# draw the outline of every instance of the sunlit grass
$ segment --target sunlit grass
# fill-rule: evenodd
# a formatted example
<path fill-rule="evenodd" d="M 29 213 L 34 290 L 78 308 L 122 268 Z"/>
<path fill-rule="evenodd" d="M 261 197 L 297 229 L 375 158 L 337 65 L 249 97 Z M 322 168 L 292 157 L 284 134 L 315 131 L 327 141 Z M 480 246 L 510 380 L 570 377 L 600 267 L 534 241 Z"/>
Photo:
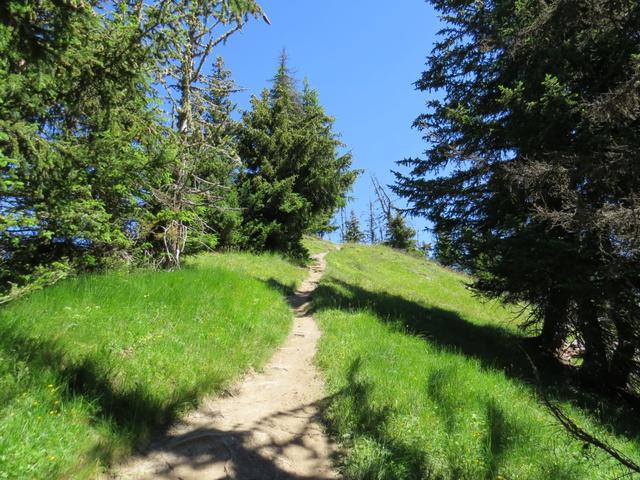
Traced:
<path fill-rule="evenodd" d="M 380 246 L 372 247 L 350 245 L 328 255 L 329 268 L 314 298 L 315 315 L 324 331 L 317 360 L 327 376 L 329 400 L 327 418 L 334 435 L 346 447 L 343 469 L 346 479 L 604 479 L 624 473 L 609 461 L 568 437 L 538 401 L 528 364 L 519 345 L 522 334 L 515 328 L 514 310 L 476 298 L 466 286 L 468 278 L 431 263 Z M 606 410 L 577 408 L 580 397 L 549 384 L 548 394 L 560 400 L 565 409 L 581 424 L 636 458 L 640 457 L 638 435 L 622 412 L 610 419 Z"/>
<path fill-rule="evenodd" d="M 279 287 L 292 288 L 302 280 L 306 271 L 274 255 L 225 254 L 207 256 L 192 260 L 184 270 L 173 272 L 112 273 L 70 279 L 0 309 L 0 479 L 38 479 L 91 477 L 111 461 L 128 453 L 134 445 L 144 441 L 152 431 L 193 406 L 205 394 L 218 392 L 249 367 L 259 368 L 285 336 L 290 326 L 291 315 Z"/>
<path fill-rule="evenodd" d="M 303 245 L 307 248 L 310 254 L 311 255 L 319 253 L 335 251 L 338 250 L 339 246 L 331 241 L 321 239 L 315 236 L 306 236 L 303 241 Z"/>

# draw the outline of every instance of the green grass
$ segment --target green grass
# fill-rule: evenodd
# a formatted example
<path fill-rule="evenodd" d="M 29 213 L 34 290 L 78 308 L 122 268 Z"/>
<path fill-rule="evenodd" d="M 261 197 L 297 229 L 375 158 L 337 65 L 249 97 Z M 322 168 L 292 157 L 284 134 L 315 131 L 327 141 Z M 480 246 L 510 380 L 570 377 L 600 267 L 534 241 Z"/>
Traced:
<path fill-rule="evenodd" d="M 204 394 L 219 392 L 247 368 L 260 368 L 290 328 L 291 314 L 281 292 L 292 288 L 304 278 L 306 271 L 273 255 L 226 254 L 198 257 L 181 271 L 120 273 L 86 276 L 67 280 L 0 309 L 0 479 L 90 478 L 146 440 L 154 430 L 165 425 L 194 405 Z"/>
<path fill-rule="evenodd" d="M 311 255 L 324 252 L 329 252 L 338 250 L 338 245 L 330 241 L 324 240 L 319 238 L 315 236 L 306 236 L 303 241 L 303 244 L 308 250 Z"/>
<path fill-rule="evenodd" d="M 346 479 L 555 479 L 612 479 L 623 472 L 604 457 L 570 438 L 540 405 L 532 380 L 530 366 L 519 346 L 522 335 L 515 327 L 514 312 L 494 302 L 481 302 L 466 286 L 469 278 L 436 265 L 387 248 L 349 245 L 328 254 L 328 269 L 314 297 L 315 314 L 324 333 L 317 359 L 326 376 L 329 399 L 326 414 L 332 432 L 346 449 L 342 467 Z M 640 458 L 638 422 L 624 410 L 614 411 L 603 401 L 571 388 L 560 372 L 544 370 L 542 386 L 550 397 L 556 399 L 577 422 L 633 457 Z"/>

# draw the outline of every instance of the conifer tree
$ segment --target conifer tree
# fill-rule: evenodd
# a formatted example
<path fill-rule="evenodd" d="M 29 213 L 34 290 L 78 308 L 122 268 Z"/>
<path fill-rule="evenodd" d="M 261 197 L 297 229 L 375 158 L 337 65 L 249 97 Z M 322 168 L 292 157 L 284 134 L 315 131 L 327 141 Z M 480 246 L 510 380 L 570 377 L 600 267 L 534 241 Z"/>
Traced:
<path fill-rule="evenodd" d="M 152 227 L 152 232 L 164 250 L 162 260 L 166 267 L 179 267 L 181 255 L 190 237 L 203 245 L 213 245 L 217 240 L 208 221 L 212 208 L 224 208 L 224 188 L 227 181 L 222 172 L 232 170 L 237 157 L 227 138 L 215 134 L 215 123 L 228 105 L 223 104 L 215 105 L 216 97 L 220 92 L 212 92 L 211 88 L 224 89 L 225 73 L 218 69 L 218 77 L 212 79 L 204 73 L 213 49 L 241 29 L 250 17 L 261 16 L 268 22 L 257 2 L 250 0 L 215 0 L 179 0 L 169 4 L 168 11 L 164 10 L 165 4 L 150 10 L 148 22 L 158 21 L 160 32 L 151 38 L 159 45 L 157 79 L 171 105 L 172 129 L 169 143 L 170 159 L 166 166 L 167 170 L 164 181 L 152 190 L 158 206 Z M 213 161 L 219 167 L 211 169 Z M 226 162 L 228 167 L 218 168 Z M 211 116 L 211 108 L 217 111 Z"/>
<path fill-rule="evenodd" d="M 400 209 L 393 205 L 392 200 L 385 189 L 375 176 L 371 177 L 373 188 L 377 198 L 378 204 L 382 212 L 378 222 L 384 229 L 380 236 L 384 243 L 394 248 L 409 250 L 415 248 L 415 242 L 414 237 L 417 232 L 408 225 Z M 370 215 L 372 215 L 372 207 L 370 207 Z"/>
<path fill-rule="evenodd" d="M 101 267 L 116 259 L 130 260 L 140 249 L 165 243 L 167 265 L 177 264 L 187 236 L 198 243 L 213 243 L 215 235 L 194 235 L 213 222 L 211 204 L 220 205 L 223 196 L 217 188 L 238 162 L 232 143 L 235 134 L 221 118 L 228 114 L 223 92 L 215 90 L 229 80 L 222 75 L 209 81 L 202 73 L 213 48 L 239 29 L 249 16 L 264 15 L 256 2 L 249 0 L 150 2 L 117 2 L 113 9 L 104 2 L 24 1 L 12 0 L 0 4 L 0 201 L 0 282 L 28 281 L 30 273 L 64 261 L 78 268 Z M 161 94 L 177 94 L 175 106 L 166 116 L 175 119 L 174 129 L 164 123 L 158 107 L 172 103 L 155 101 Z M 160 240 L 152 235 L 160 230 Z M 165 89 L 151 87 L 163 84 Z"/>
<path fill-rule="evenodd" d="M 360 226 L 359 220 L 355 213 L 355 212 L 352 208 L 349 219 L 345 223 L 345 233 L 343 238 L 343 242 L 350 243 L 359 243 L 363 241 L 365 237 L 364 233 L 361 231 Z"/>
<path fill-rule="evenodd" d="M 354 182 L 357 172 L 350 169 L 352 155 L 339 153 L 342 144 L 333 130 L 334 119 L 327 116 L 319 102 L 317 92 L 305 84 L 303 91 L 296 89 L 296 81 L 288 69 L 286 57 L 283 53 L 270 90 L 264 89 L 261 96 L 251 98 L 252 109 L 243 115 L 243 125 L 239 138 L 239 151 L 243 164 L 239 182 L 240 202 L 243 209 L 243 229 L 246 247 L 256 250 L 266 249 L 283 251 L 296 256 L 307 255 L 301 243 L 303 234 L 326 230 L 335 210 L 344 204 L 346 193 Z"/>
<path fill-rule="evenodd" d="M 202 171 L 201 176 L 217 181 L 219 194 L 218 201 L 214 204 L 209 206 L 208 212 L 205 216 L 209 230 L 207 234 L 215 236 L 216 246 L 220 248 L 227 248 L 239 245 L 241 238 L 240 234 L 241 214 L 235 181 L 241 165 L 237 143 L 240 124 L 231 116 L 236 109 L 235 103 L 231 99 L 231 95 L 241 90 L 231 76 L 231 72 L 226 68 L 222 57 L 218 57 L 214 66 L 212 74 L 208 80 L 204 98 L 204 115 L 207 127 L 204 133 L 207 143 L 217 146 L 211 153 L 206 170 Z"/>
<path fill-rule="evenodd" d="M 98 267 L 116 256 L 128 256 L 134 241 L 135 220 L 140 218 L 140 200 L 155 173 L 151 160 L 158 116 L 149 106 L 147 97 L 148 51 L 138 42 L 137 27 L 118 11 L 107 14 L 97 11 L 92 2 L 24 2 L 11 0 L 0 5 L 0 180 L 0 281 L 18 283 L 28 280 L 32 271 L 65 261 L 78 268 Z"/>
<path fill-rule="evenodd" d="M 638 371 L 634 358 L 639 347 L 640 242 L 637 207 L 640 193 L 638 119 L 640 64 L 640 4 L 635 1 L 590 0 L 582 2 L 489 2 L 434 0 L 433 4 L 450 24 L 428 58 L 427 69 L 415 86 L 422 90 L 436 90 L 442 93 L 414 123 L 431 143 L 424 159 L 408 159 L 401 163 L 412 168 L 410 175 L 398 174 L 396 192 L 410 199 L 415 214 L 426 214 L 459 262 L 477 273 L 476 288 L 487 295 L 534 306 L 529 325 L 537 328 L 540 348 L 553 354 L 572 331 L 586 346 L 582 371 L 597 384 L 627 388 Z"/>
<path fill-rule="evenodd" d="M 415 248 L 416 243 L 414 239 L 416 232 L 413 228 L 408 225 L 405 218 L 400 212 L 396 212 L 395 215 L 391 215 L 387 220 L 387 235 L 385 241 L 386 244 L 394 248 L 405 250 L 411 250 Z"/>

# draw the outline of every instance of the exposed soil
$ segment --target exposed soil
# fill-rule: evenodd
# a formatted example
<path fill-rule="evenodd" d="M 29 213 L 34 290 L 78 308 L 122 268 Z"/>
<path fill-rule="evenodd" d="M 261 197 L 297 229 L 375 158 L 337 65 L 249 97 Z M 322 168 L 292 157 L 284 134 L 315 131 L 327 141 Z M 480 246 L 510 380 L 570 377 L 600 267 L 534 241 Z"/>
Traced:
<path fill-rule="evenodd" d="M 140 455 L 114 471 L 114 479 L 133 479 L 210 480 L 217 479 L 333 479 L 339 477 L 332 465 L 332 459 L 337 449 L 325 433 L 318 418 L 324 401 L 323 383 L 313 361 L 320 332 L 313 318 L 307 314 L 310 295 L 317 286 L 325 267 L 325 254 L 314 255 L 315 264 L 311 267 L 309 277 L 289 300 L 295 314 L 294 325 L 284 345 L 276 352 L 262 372 L 247 375 L 228 396 L 207 399 L 198 408 Z"/>

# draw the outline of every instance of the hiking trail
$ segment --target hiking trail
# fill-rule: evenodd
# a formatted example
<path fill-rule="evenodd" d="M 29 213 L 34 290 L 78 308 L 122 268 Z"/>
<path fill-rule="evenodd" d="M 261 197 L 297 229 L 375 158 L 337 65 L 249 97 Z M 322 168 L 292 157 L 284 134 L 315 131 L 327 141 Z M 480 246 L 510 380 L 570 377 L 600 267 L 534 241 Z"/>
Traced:
<path fill-rule="evenodd" d="M 325 433 L 319 418 L 324 398 L 323 382 L 313 361 L 320 332 L 313 318 L 307 313 L 310 303 L 309 297 L 317 286 L 326 266 L 324 253 L 313 256 L 314 261 L 308 276 L 289 301 L 295 315 L 293 326 L 285 342 L 276 352 L 261 372 L 247 374 L 232 390 L 229 395 L 205 399 L 199 407 L 138 455 L 114 470 L 112 478 L 124 480 L 212 480 L 216 479 L 269 480 L 335 479 L 340 477 L 331 464 L 337 447 Z"/>

